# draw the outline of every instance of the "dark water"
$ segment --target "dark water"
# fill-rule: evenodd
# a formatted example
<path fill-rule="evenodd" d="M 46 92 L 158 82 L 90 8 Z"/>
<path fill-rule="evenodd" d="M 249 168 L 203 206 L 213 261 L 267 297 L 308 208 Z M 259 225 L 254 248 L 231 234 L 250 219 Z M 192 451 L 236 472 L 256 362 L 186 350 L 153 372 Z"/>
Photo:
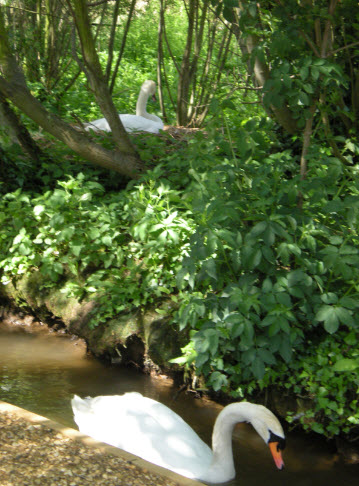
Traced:
<path fill-rule="evenodd" d="M 171 408 L 185 419 L 205 441 L 209 442 L 214 421 L 221 407 L 209 402 L 199 400 L 183 393 L 176 397 L 177 389 L 173 387 L 170 381 L 151 378 L 133 370 L 107 367 L 86 355 L 85 348 L 80 342 L 63 335 L 50 334 L 46 331 L 34 333 L 21 327 L 10 331 L 0 326 L 0 399 L 53 419 L 68 426 L 75 427 L 72 417 L 70 399 L 75 393 L 81 396 L 92 396 L 110 394 L 120 394 L 130 391 L 137 391 L 149 397 L 162 402 Z M 277 471 L 268 449 L 260 438 L 249 425 L 241 424 L 235 429 L 234 442 L 234 450 L 237 474 L 237 479 L 226 484 L 232 486 L 275 486 L 359 486 L 359 465 L 348 465 L 330 452 L 326 445 L 319 441 L 315 442 L 292 433 L 287 433 L 287 447 L 283 454 L 286 466 L 285 471 Z"/>

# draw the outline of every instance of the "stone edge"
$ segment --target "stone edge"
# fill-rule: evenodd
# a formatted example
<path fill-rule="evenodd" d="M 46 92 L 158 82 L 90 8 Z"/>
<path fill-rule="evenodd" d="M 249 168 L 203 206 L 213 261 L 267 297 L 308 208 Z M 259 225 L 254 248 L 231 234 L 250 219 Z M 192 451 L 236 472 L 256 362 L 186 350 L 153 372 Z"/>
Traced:
<path fill-rule="evenodd" d="M 204 486 L 204 484 L 195 480 L 184 477 L 174 472 L 148 462 L 134 455 L 120 449 L 95 440 L 88 436 L 76 430 L 54 421 L 43 416 L 41 416 L 19 407 L 0 400 L 0 412 L 10 412 L 32 423 L 44 425 L 56 431 L 69 438 L 83 443 L 88 446 L 96 447 L 105 453 L 110 453 L 120 457 L 125 461 L 130 462 L 134 465 L 142 469 L 166 478 L 176 483 L 180 486 Z"/>

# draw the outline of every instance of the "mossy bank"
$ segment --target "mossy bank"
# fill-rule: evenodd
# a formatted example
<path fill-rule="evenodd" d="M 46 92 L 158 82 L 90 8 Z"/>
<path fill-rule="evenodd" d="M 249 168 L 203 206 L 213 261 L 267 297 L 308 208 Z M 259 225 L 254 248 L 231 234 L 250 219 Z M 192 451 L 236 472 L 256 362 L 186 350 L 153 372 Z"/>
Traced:
<path fill-rule="evenodd" d="M 89 351 L 96 357 L 118 364 L 130 364 L 146 371 L 155 371 L 171 374 L 180 368 L 176 365 L 172 365 L 168 362 L 181 354 L 181 348 L 186 342 L 185 332 L 179 332 L 171 324 L 167 316 L 161 316 L 153 309 L 123 313 L 94 327 L 88 325 L 96 311 L 97 306 L 95 300 L 79 300 L 74 297 L 66 297 L 62 291 L 62 286 L 44 288 L 45 279 L 38 271 L 24 276 L 14 284 L 2 285 L 0 294 L 3 313 L 9 306 L 31 313 L 49 325 L 54 324 L 56 328 L 65 328 L 67 332 L 85 339 Z"/>

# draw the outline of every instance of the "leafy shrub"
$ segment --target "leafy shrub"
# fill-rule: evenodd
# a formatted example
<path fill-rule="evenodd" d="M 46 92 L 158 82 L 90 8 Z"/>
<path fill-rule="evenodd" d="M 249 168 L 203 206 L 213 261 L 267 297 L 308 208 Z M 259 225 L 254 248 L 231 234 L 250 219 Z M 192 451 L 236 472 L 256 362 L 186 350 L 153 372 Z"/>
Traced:
<path fill-rule="evenodd" d="M 291 412 L 288 417 L 289 422 L 293 422 L 297 417 L 306 430 L 311 430 L 329 437 L 341 434 L 347 434 L 353 438 L 359 429 L 358 397 L 359 389 L 359 381 L 356 370 L 359 366 L 359 334 L 357 329 L 349 331 L 343 330 L 319 340 L 315 337 L 307 341 L 306 345 L 288 367 L 282 367 L 281 372 L 283 387 L 293 396 L 301 397 L 301 401 L 304 405 L 295 418 Z"/>
<path fill-rule="evenodd" d="M 118 194 L 106 194 L 102 185 L 79 174 L 76 178 L 70 177 L 65 181 L 58 181 L 59 187 L 35 198 L 19 190 L 6 195 L 0 204 L 1 210 L 0 223 L 5 230 L 1 235 L 0 251 L 2 256 L 0 263 L 2 271 L 1 281 L 5 283 L 33 269 L 37 269 L 48 278 L 46 286 L 52 287 L 70 277 L 64 291 L 79 298 L 94 294 L 100 305 L 91 324 L 96 325 L 124 310 L 152 303 L 158 298 L 172 293 L 175 283 L 174 276 L 181 260 L 191 228 L 190 223 L 184 217 L 185 211 L 177 192 L 169 188 L 165 181 L 154 183 L 150 174 L 137 186 Z"/>
<path fill-rule="evenodd" d="M 310 174 L 306 180 L 301 180 L 298 174 L 298 160 L 288 151 L 268 153 L 268 145 L 260 130 L 266 125 L 257 124 L 253 120 L 237 130 L 231 148 L 217 143 L 204 154 L 197 145 L 192 147 L 190 171 L 192 181 L 186 196 L 191 205 L 196 229 L 190 239 L 190 252 L 177 276 L 177 284 L 182 290 L 181 306 L 177 318 L 180 327 L 192 329 L 192 345 L 177 362 L 191 364 L 208 378 L 208 385 L 216 390 L 225 390 L 235 396 L 243 395 L 243 384 L 264 386 L 267 370 L 281 368 L 283 361 L 288 366 L 305 347 L 311 336 L 334 334 L 340 329 L 356 330 L 355 312 L 359 305 L 357 282 L 359 275 L 358 217 L 359 199 L 355 170 L 344 169 L 338 160 L 328 155 L 326 151 L 313 146 L 309 164 Z M 297 206 L 299 194 L 304 200 L 303 209 Z"/>

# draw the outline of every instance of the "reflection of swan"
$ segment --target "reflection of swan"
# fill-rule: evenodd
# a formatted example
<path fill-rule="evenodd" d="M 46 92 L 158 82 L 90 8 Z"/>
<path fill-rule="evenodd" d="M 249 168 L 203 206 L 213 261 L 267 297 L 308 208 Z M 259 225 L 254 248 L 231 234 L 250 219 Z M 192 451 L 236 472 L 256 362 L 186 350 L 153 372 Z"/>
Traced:
<path fill-rule="evenodd" d="M 142 84 L 136 106 L 136 115 L 126 114 L 120 114 L 119 116 L 124 127 L 127 132 L 140 131 L 144 131 L 152 133 L 158 133 L 160 129 L 163 129 L 164 125 L 161 119 L 155 115 L 147 113 L 146 108 L 148 98 L 155 95 L 156 89 L 156 85 L 154 81 L 148 80 Z M 105 117 L 97 120 L 90 122 L 85 125 L 85 130 L 92 130 L 96 131 L 100 130 L 110 132 L 111 129 Z"/>
<path fill-rule="evenodd" d="M 181 417 L 164 405 L 134 391 L 120 396 L 104 396 L 82 399 L 75 395 L 72 401 L 75 421 L 79 427 L 80 431 L 94 438 L 125 450 L 153 463 L 176 472 L 184 476 L 214 483 L 224 482 L 234 478 L 235 474 L 232 449 L 232 431 L 237 422 L 250 422 L 258 433 L 270 447 L 277 468 L 282 469 L 284 465 L 281 455 L 285 442 L 283 430 L 277 418 L 264 406 L 244 402 L 230 404 L 221 411 L 216 420 L 212 436 L 213 452 Z"/>

